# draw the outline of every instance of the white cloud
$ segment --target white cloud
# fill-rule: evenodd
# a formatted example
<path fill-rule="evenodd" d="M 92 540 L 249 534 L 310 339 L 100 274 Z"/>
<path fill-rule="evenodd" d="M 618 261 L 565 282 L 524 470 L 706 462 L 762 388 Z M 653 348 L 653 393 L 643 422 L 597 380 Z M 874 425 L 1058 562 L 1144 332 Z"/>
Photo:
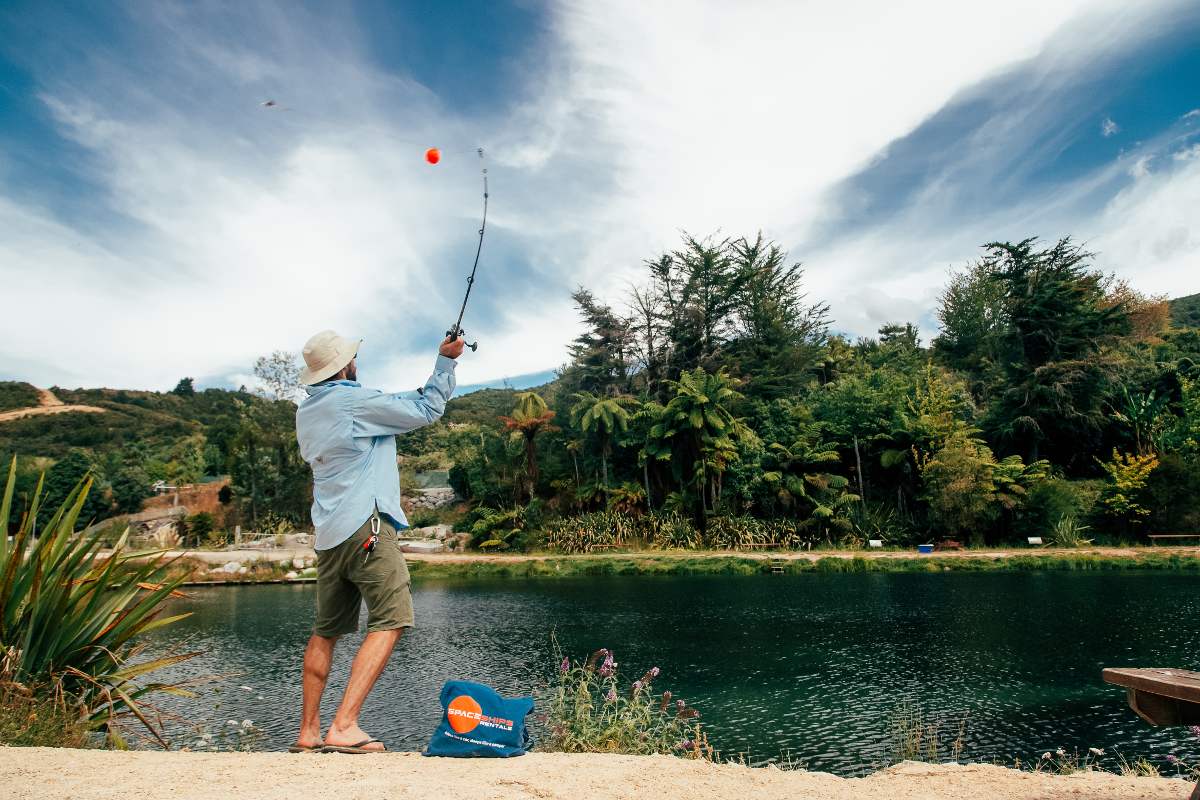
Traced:
<path fill-rule="evenodd" d="M 577 325 L 565 292 L 583 282 L 614 301 L 648 256 L 677 244 L 679 230 L 752 234 L 757 228 L 793 247 L 829 213 L 827 189 L 869 162 L 967 87 L 1035 54 L 1062 25 L 1117 6 L 1107 0 L 1020 0 L 992 7 L 942 0 L 893 7 L 863 0 L 833 4 L 624 2 L 553 6 L 548 70 L 500 120 L 458 116 L 418 83 L 375 68 L 354 31 L 280 7 L 254 4 L 260 26 L 198 18 L 183 7 L 149 14 L 150 68 L 140 71 L 111 51 L 43 81 L 43 98 L 61 130 L 88 151 L 98 222 L 63 218 L 49 208 L 20 203 L 0 183 L 0 281 L 11 288 L 0 324 L 0 363 L 35 381 L 168 388 L 182 375 L 224 375 L 237 383 L 257 354 L 298 346 L 316 329 L 331 327 L 365 337 L 363 372 L 381 384 L 411 389 L 428 374 L 433 343 L 456 308 L 474 244 L 479 201 L 474 146 L 487 145 L 494 193 L 479 283 L 466 323 L 482 346 L 460 366 L 460 382 L 470 383 L 557 366 Z M 884 319 L 926 317 L 948 265 L 973 255 L 991 219 L 967 230 L 934 231 L 927 225 L 877 231 L 801 256 L 809 263 L 809 296 L 832 301 L 840 326 L 862 334 Z M 419 153 L 431 143 L 443 144 L 448 157 L 437 169 L 424 166 Z M 268 112 L 257 105 L 269 96 L 293 110 Z M 1103 37 L 1079 36 L 1080 58 Z M 33 348 L 42 360 L 27 371 L 23 360 Z"/>
<path fill-rule="evenodd" d="M 1196 225 L 1196 209 L 1200 207 L 1200 160 L 1191 160 L 1172 172 L 1154 175 L 1132 183 L 1113 198 L 1101 214 L 1091 221 L 1082 232 L 1091 234 L 1090 246 L 1100 253 L 1099 264 L 1128 278 L 1142 291 L 1177 296 L 1200 290 L 1200 231 Z"/>
<path fill-rule="evenodd" d="M 1200 159 L 1200 142 L 1172 153 L 1173 160 L 1180 161 L 1187 161 Z"/>
<path fill-rule="evenodd" d="M 1120 126 L 1110 118 L 1105 118 L 1101 123 L 1100 127 L 1102 136 L 1107 137 L 1113 136 L 1121 130 Z"/>
<path fill-rule="evenodd" d="M 1145 155 L 1136 159 L 1129 170 L 1129 175 L 1134 178 L 1141 178 L 1150 174 L 1150 163 L 1153 159 L 1153 155 Z"/>

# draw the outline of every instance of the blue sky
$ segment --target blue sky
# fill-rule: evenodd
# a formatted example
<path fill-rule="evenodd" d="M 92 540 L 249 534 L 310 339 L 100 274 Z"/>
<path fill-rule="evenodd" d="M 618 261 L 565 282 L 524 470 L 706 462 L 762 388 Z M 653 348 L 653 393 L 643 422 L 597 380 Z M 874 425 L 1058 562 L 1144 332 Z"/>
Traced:
<path fill-rule="evenodd" d="M 481 201 L 476 147 L 485 148 L 493 199 L 477 290 L 465 323 L 482 348 L 460 366 L 462 384 L 478 384 L 552 369 L 577 328 L 568 293 L 581 283 L 616 301 L 642 274 L 642 261 L 674 246 L 680 232 L 773 236 L 805 265 L 808 296 L 830 302 L 837 330 L 862 336 L 889 320 L 913 320 L 933 335 L 933 309 L 949 268 L 968 263 L 990 239 L 1073 235 L 1098 253 L 1097 264 L 1150 293 L 1189 294 L 1200 284 L 1200 8 L 1193 2 L 1114 3 L 1089 0 L 1011 0 L 1005 3 L 918 2 L 895 8 L 864 0 L 804 3 L 351 2 L 74 4 L 69 11 L 34 1 L 0 7 L 0 281 L 7 289 L 0 325 L 0 376 L 48 384 L 169 388 L 186 373 L 211 386 L 243 383 L 255 356 L 277 349 L 297 350 L 309 334 L 327 326 L 363 337 L 363 378 L 395 389 L 419 385 L 429 368 L 431 350 L 457 308 L 474 247 Z M 446 154 L 436 168 L 420 160 L 429 145 Z"/>

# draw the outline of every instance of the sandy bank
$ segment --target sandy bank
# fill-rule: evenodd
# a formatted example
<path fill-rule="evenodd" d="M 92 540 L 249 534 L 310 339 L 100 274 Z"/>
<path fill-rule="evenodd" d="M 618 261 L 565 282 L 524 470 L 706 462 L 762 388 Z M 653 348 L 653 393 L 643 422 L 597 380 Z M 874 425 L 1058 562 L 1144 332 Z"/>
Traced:
<path fill-rule="evenodd" d="M 858 800 L 866 797 L 970 800 L 1151 798 L 1177 800 L 1186 796 L 1191 786 L 1177 779 L 1121 777 L 1102 773 L 1050 776 L 984 765 L 931 765 L 907 762 L 863 778 L 846 779 L 827 774 L 709 764 L 665 757 L 535 754 L 506 761 L 433 759 L 410 753 L 365 756 L 151 752 L 126 752 L 0 748 L 0 795 L 16 800 L 164 797 L 215 800 L 233 797 L 257 800 L 380 800 L 386 798 L 640 798 L 754 798 L 758 800 Z"/>

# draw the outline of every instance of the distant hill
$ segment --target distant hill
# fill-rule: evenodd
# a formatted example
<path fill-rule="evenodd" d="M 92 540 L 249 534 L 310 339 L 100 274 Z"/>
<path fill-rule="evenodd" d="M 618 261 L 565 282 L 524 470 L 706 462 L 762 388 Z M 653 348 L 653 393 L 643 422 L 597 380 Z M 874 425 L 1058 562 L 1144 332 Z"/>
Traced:
<path fill-rule="evenodd" d="M 1200 293 L 1175 299 L 1170 301 L 1170 310 L 1172 323 L 1177 327 L 1185 327 L 1200 328 Z"/>
<path fill-rule="evenodd" d="M 86 448 L 99 456 L 138 442 L 151 449 L 165 448 L 190 435 L 203 432 L 223 421 L 232 433 L 239 399 L 250 399 L 245 393 L 210 390 L 186 397 L 167 393 L 104 389 L 70 390 L 54 387 L 50 390 L 65 404 L 93 406 L 104 409 L 104 413 L 65 413 L 48 416 L 33 416 L 0 422 L 0 453 L 61 458 L 70 448 Z M 0 408 L 11 410 L 38 404 L 38 395 L 33 387 L 25 383 L 0 382 Z"/>
<path fill-rule="evenodd" d="M 165 450 L 188 436 L 203 432 L 207 441 L 225 451 L 238 428 L 240 409 L 247 403 L 261 402 L 261 398 L 240 390 L 208 389 L 191 395 L 119 389 L 65 389 L 52 387 L 52 393 L 65 404 L 104 408 L 104 413 L 65 413 L 0 421 L 0 455 L 41 456 L 60 459 L 72 448 L 85 448 L 100 458 L 134 444 L 151 451 Z M 499 425 L 498 416 L 512 411 L 518 390 L 482 388 L 450 400 L 445 417 L 446 422 L 483 422 Z M 0 382 L 0 413 L 39 405 L 39 390 L 26 382 Z M 418 433 L 401 439 L 415 446 L 424 437 Z"/>

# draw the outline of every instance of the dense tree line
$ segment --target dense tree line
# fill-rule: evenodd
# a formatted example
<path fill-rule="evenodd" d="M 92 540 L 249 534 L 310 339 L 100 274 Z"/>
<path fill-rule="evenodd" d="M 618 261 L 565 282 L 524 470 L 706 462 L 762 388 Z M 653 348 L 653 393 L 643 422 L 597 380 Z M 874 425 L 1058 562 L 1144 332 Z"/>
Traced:
<path fill-rule="evenodd" d="M 645 282 L 615 306 L 581 287 L 573 296 L 586 329 L 573 343 L 559 379 L 515 404 L 433 434 L 421 446 L 449 452 L 455 486 L 484 509 L 476 517 L 517 534 L 500 542 L 534 541 L 527 533 L 555 517 L 603 510 L 686 517 L 703 534 L 714 519 L 784 520 L 818 541 L 853 544 L 875 537 L 897 544 L 943 538 L 995 544 L 1033 534 L 1071 540 L 1090 528 L 1095 536 L 1133 539 L 1147 531 L 1200 530 L 1200 367 L 1200 331 L 1172 323 L 1167 299 L 1146 296 L 1094 266 L 1094 257 L 1067 238 L 1046 246 L 1034 239 L 987 244 L 978 260 L 952 273 L 938 304 L 939 333 L 926 345 L 915 323 L 899 321 L 881 326 L 877 336 L 855 340 L 834 333 L 827 306 L 805 299 L 802 268 L 760 235 L 752 239 L 683 238 L 680 248 L 645 262 Z"/>
<path fill-rule="evenodd" d="M 534 391 L 486 390 L 451 400 L 443 423 L 399 438 L 406 471 L 450 467 L 451 482 L 472 505 L 463 525 L 488 547 L 571 546 L 569 533 L 598 544 L 626 534 L 684 546 L 758 540 L 859 545 L 870 537 L 898 545 L 946 538 L 995 544 L 1037 535 L 1068 543 L 1086 537 L 1135 540 L 1152 531 L 1200 532 L 1200 298 L 1151 298 L 1096 268 L 1093 256 L 1067 239 L 1047 245 L 1031 240 L 986 244 L 977 260 L 952 272 L 937 305 L 938 334 L 927 343 L 914 322 L 898 320 L 859 340 L 837 333 L 827 305 L 805 298 L 802 267 L 762 235 L 752 238 L 683 238 L 678 248 L 645 261 L 643 282 L 614 304 L 581 287 L 572 296 L 584 324 L 556 381 Z M 92 520 L 137 509 L 155 480 L 184 484 L 217 475 L 231 476 L 226 511 L 217 526 L 306 524 L 312 481 L 295 442 L 296 358 L 277 352 L 255 363 L 261 391 L 197 390 L 187 377 L 168 393 L 54 389 L 65 402 L 101 406 L 107 413 L 28 418 L 0 425 L 0 451 L 21 454 L 12 526 L 44 473 L 49 508 L 87 474 L 97 483 L 82 516 Z M 0 384 L 0 397 L 19 407 L 37 396 L 26 384 Z"/>

